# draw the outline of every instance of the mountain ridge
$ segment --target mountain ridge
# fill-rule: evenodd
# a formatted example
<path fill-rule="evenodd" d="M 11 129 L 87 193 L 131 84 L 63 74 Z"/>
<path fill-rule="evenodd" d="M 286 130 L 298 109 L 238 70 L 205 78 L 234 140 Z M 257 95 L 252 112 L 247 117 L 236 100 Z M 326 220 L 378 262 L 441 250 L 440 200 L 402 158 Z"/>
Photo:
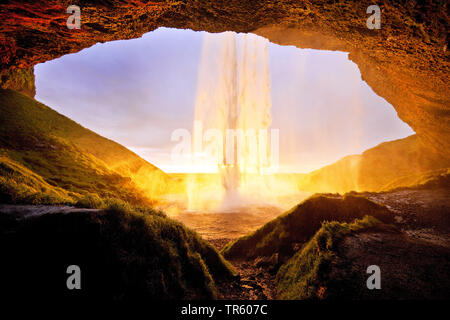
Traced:
<path fill-rule="evenodd" d="M 9 89 L 0 91 L 0 153 L 4 170 L 0 173 L 4 179 L 8 179 L 8 172 L 20 173 L 22 177 L 28 174 L 24 168 L 41 177 L 47 183 L 56 188 L 60 188 L 67 191 L 67 197 L 75 201 L 89 194 L 95 195 L 101 198 L 115 197 L 133 203 L 152 203 L 166 191 L 172 179 L 161 170 L 146 161 L 125 147 L 90 130 L 39 102 L 18 92 Z M 9 182 L 14 181 L 14 177 L 9 177 Z"/>

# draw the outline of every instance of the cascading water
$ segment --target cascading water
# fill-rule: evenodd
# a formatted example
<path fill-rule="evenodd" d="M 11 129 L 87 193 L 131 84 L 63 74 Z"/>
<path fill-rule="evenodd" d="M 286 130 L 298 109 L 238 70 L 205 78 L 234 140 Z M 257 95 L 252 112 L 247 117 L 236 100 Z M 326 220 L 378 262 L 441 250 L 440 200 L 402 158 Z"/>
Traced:
<path fill-rule="evenodd" d="M 220 198 L 222 209 L 241 204 L 250 189 L 260 194 L 262 190 L 256 191 L 255 188 L 265 188 L 260 182 L 255 183 L 255 175 L 261 178 L 264 168 L 268 166 L 267 153 L 267 131 L 271 122 L 271 106 L 268 58 L 268 40 L 254 35 L 238 35 L 232 31 L 217 35 L 206 34 L 204 39 L 201 64 L 199 73 L 194 125 L 194 161 L 196 166 L 212 167 L 216 166 L 219 173 L 218 177 L 210 178 L 208 182 L 216 187 L 212 193 L 207 199 Z M 204 198 L 206 194 L 199 195 L 198 179 L 193 177 L 188 185 L 189 203 L 190 209 L 198 209 L 199 204 L 204 205 L 206 201 L 198 201 L 199 196 Z"/>

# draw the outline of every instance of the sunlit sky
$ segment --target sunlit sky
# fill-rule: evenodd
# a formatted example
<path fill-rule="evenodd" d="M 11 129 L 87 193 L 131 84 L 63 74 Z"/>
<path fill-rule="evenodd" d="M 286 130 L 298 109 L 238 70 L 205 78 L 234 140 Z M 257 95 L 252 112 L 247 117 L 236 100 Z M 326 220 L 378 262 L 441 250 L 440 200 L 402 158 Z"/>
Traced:
<path fill-rule="evenodd" d="M 129 148 L 144 158 L 167 172 L 189 171 L 188 167 L 172 162 L 170 155 L 176 142 L 171 141 L 171 133 L 178 128 L 192 129 L 199 67 L 204 32 L 160 28 L 138 39 L 117 41 L 94 45 L 90 48 L 35 66 L 37 95 L 36 99 L 86 127 Z M 380 97 L 362 80 L 357 65 L 347 59 L 348 53 L 302 49 L 291 46 L 280 46 L 270 43 L 268 48 L 272 102 L 272 127 L 280 130 L 280 172 L 308 172 L 334 162 L 347 155 L 360 153 L 382 142 L 405 137 L 415 132 L 398 118 L 393 107 Z"/>

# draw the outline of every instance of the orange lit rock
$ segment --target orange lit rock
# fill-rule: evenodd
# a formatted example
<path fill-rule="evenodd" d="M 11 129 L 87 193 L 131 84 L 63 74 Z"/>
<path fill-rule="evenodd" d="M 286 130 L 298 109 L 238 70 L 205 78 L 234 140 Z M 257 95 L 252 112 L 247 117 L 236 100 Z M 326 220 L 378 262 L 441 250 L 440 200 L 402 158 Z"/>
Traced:
<path fill-rule="evenodd" d="M 416 132 L 420 141 L 434 152 L 448 158 L 450 154 L 450 87 L 447 32 L 449 23 L 446 4 L 429 0 L 418 3 L 401 3 L 391 0 L 377 1 L 381 9 L 382 21 L 381 30 L 369 30 L 366 26 L 366 10 L 372 1 L 347 1 L 340 4 L 322 0 L 312 2 L 284 0 L 274 3 L 267 1 L 244 1 L 238 0 L 201 2 L 188 0 L 174 2 L 137 0 L 119 1 L 83 0 L 71 4 L 80 4 L 82 24 L 81 30 L 69 30 L 66 26 L 66 1 L 36 1 L 11 1 L 0 5 L 0 22 L 2 33 L 0 37 L 1 76 L 14 68 L 29 68 L 36 64 L 78 51 L 99 42 L 140 37 L 144 33 L 162 26 L 219 32 L 227 30 L 257 33 L 276 43 L 306 48 L 346 51 L 350 53 L 349 58 L 359 65 L 363 79 L 381 96 L 393 105 L 401 119 L 408 123 Z"/>

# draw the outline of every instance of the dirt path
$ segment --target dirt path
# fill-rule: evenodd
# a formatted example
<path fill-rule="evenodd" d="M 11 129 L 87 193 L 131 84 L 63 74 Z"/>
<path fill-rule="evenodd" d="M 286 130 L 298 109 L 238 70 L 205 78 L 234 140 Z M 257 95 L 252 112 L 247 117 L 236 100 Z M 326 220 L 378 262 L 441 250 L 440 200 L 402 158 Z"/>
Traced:
<path fill-rule="evenodd" d="M 221 292 L 221 299 L 234 300 L 268 300 L 275 299 L 276 294 L 275 279 L 275 274 L 267 269 L 257 265 L 256 261 L 230 261 L 239 274 L 239 278 L 230 283 L 223 283 L 219 284 L 219 292 Z M 219 239 L 211 239 L 207 241 L 220 251 L 226 244 L 235 239 L 224 238 Z"/>
<path fill-rule="evenodd" d="M 219 251 L 229 242 L 254 231 L 266 223 L 279 215 L 283 212 L 278 208 L 267 206 L 269 207 L 261 207 L 245 208 L 238 212 L 226 213 L 189 213 L 178 215 L 175 219 L 182 222 L 190 228 L 196 231 L 207 241 Z M 276 294 L 275 289 L 275 274 L 270 272 L 265 268 L 260 266 L 254 261 L 230 261 L 239 274 L 239 278 L 231 282 L 218 284 L 221 299 L 250 300 L 261 300 L 274 299 Z"/>

